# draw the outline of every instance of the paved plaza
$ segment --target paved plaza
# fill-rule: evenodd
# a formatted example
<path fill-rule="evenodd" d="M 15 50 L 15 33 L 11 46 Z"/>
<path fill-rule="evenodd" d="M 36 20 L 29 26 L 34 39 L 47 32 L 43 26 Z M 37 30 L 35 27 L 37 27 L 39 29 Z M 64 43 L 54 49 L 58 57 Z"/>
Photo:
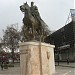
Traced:
<path fill-rule="evenodd" d="M 75 75 L 75 68 L 74 67 L 69 67 L 72 66 L 73 64 L 75 64 L 75 63 L 70 63 L 69 66 L 66 66 L 67 64 L 66 63 L 62 63 L 62 65 L 64 65 L 64 66 L 62 66 L 60 65 L 60 66 L 56 66 L 56 73 L 54 75 Z M 20 66 L 19 65 L 14 67 L 9 67 L 8 69 L 5 69 L 2 71 L 0 67 L 0 75 L 22 75 L 20 74 Z M 61 64 L 61 63 L 60 63 Z"/>
<path fill-rule="evenodd" d="M 7 69 L 1 70 L 1 67 L 0 70 L 0 75 L 21 75 L 20 72 L 20 67 L 18 66 L 14 66 L 16 67 L 10 67 Z"/>
<path fill-rule="evenodd" d="M 59 67 L 58 65 L 58 61 L 56 64 L 56 73 L 53 75 L 75 75 L 75 63 L 70 63 L 69 61 L 69 65 L 67 62 L 59 62 Z"/>
<path fill-rule="evenodd" d="M 56 66 L 56 73 L 53 75 L 75 75 L 75 68 L 69 67 Z"/>

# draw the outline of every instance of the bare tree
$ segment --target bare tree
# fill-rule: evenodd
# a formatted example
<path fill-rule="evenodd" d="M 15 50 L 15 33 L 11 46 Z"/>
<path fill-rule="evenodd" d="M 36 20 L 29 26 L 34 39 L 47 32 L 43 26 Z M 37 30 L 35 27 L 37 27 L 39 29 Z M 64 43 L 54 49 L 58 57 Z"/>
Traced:
<path fill-rule="evenodd" d="M 18 28 L 15 28 L 12 24 L 11 26 L 7 26 L 6 30 L 4 32 L 3 41 L 6 47 L 7 46 L 9 48 L 10 48 L 12 56 L 13 64 L 14 62 L 14 51 L 18 46 L 18 45 L 20 38 L 19 34 L 20 32 L 16 29 Z"/>

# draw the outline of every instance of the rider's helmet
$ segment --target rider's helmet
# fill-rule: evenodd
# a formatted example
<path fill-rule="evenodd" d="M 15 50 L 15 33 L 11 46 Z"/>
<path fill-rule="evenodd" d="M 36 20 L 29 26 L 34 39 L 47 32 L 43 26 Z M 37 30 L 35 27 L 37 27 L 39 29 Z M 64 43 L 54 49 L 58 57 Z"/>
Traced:
<path fill-rule="evenodd" d="M 34 4 L 33 0 L 31 3 L 31 6 L 35 5 Z"/>

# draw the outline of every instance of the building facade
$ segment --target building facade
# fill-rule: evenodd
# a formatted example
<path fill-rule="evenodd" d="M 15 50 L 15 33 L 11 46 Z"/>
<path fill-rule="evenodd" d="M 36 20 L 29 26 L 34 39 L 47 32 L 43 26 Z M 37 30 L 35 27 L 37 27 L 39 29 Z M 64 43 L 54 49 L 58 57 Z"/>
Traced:
<path fill-rule="evenodd" d="M 71 21 L 71 22 L 58 30 L 53 33 L 45 39 L 46 44 L 47 43 L 54 44 L 55 46 L 55 60 L 57 61 L 58 60 L 63 61 L 67 61 L 68 58 L 70 61 L 75 61 L 75 22 Z"/>

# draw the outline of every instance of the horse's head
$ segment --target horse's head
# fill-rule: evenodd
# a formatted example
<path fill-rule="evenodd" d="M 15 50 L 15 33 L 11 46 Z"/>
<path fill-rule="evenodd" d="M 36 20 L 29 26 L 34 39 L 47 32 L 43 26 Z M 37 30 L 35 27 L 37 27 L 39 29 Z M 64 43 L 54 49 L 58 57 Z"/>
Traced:
<path fill-rule="evenodd" d="M 20 6 L 20 10 L 23 12 L 25 12 L 25 11 L 30 9 L 29 5 L 26 3 L 28 2 L 24 3 L 24 4 Z"/>

